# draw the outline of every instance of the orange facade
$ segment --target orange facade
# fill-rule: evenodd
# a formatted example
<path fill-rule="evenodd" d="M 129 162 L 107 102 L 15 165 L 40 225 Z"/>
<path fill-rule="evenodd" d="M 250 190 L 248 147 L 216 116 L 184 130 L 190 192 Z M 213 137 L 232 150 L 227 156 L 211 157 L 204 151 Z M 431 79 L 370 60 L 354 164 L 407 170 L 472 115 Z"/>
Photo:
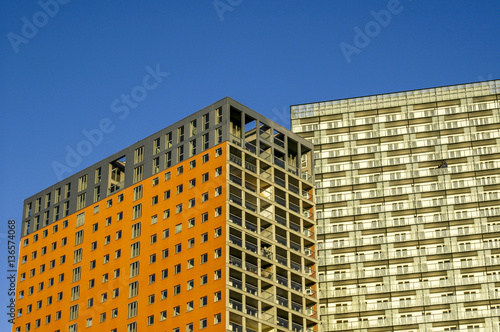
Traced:
<path fill-rule="evenodd" d="M 136 323 L 139 330 L 172 331 L 175 327 L 185 332 L 193 323 L 193 330 L 225 331 L 226 275 L 226 155 L 227 143 L 223 143 L 116 193 L 63 219 L 49 225 L 21 239 L 21 245 L 16 304 L 16 317 L 13 332 L 18 326 L 20 331 L 66 331 L 77 323 L 78 330 L 127 331 L 127 325 Z M 70 316 L 74 309 L 78 305 L 77 319 Z M 86 215 L 81 226 L 78 222 L 82 213 Z M 136 314 L 132 303 L 136 300 L 138 305 Z M 139 194 L 138 186 L 142 186 L 142 198 Z M 194 168 L 192 160 L 197 160 Z"/>

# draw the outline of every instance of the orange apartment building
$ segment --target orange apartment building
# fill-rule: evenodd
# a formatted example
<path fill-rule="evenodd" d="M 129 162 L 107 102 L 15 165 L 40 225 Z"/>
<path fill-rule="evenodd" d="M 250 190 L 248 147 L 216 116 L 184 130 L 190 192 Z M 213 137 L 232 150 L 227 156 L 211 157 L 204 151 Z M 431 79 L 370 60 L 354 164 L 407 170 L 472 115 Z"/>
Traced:
<path fill-rule="evenodd" d="M 199 331 L 273 332 L 282 331 L 319 331 L 315 246 L 316 242 L 312 154 L 314 145 L 231 99 L 226 98 L 132 145 L 25 200 L 23 219 L 16 303 L 15 332 L 44 331 L 100 331 L 119 332 L 152 331 L 186 332 Z"/>

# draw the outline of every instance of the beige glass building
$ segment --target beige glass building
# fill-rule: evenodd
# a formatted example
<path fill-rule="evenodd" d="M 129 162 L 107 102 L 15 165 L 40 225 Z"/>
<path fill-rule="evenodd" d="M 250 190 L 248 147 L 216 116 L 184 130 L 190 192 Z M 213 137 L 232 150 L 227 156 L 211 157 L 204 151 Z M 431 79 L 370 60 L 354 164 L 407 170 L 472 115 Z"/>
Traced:
<path fill-rule="evenodd" d="M 323 331 L 499 331 L 500 298 L 500 80 L 291 106 L 292 131 L 315 144 L 315 163 L 318 234 L 318 257 L 320 289 L 320 312 Z"/>

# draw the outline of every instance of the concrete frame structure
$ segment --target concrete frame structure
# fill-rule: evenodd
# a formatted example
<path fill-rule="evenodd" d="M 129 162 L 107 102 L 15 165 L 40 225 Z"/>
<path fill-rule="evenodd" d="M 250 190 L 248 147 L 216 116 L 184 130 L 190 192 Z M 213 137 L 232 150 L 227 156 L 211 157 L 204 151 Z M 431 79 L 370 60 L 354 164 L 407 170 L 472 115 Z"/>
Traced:
<path fill-rule="evenodd" d="M 315 144 L 315 162 L 318 234 L 318 261 L 320 288 L 320 313 L 323 331 L 500 331 L 500 81 L 493 81 L 291 106 L 292 131 Z"/>
<path fill-rule="evenodd" d="M 319 331 L 315 246 L 316 242 L 312 152 L 312 144 L 237 102 L 227 97 L 48 188 L 25 200 L 24 208 L 16 303 L 16 317 L 13 331 L 127 331 L 234 331 L 238 332 Z"/>

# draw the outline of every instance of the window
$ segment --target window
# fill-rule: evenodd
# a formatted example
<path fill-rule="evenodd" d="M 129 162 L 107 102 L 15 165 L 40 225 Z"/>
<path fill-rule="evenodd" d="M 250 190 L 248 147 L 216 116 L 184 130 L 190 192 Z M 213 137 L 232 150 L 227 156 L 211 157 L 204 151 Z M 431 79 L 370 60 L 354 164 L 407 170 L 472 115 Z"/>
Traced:
<path fill-rule="evenodd" d="M 177 194 L 179 194 L 183 192 L 183 185 L 181 184 L 182 185 L 178 185 L 177 188 Z"/>
<path fill-rule="evenodd" d="M 110 243 L 110 235 L 106 236 L 105 236 L 104 240 L 104 244 L 106 245 Z"/>
<path fill-rule="evenodd" d="M 200 307 L 203 307 L 207 305 L 208 304 L 207 297 L 208 296 L 204 296 L 200 298 Z"/>
<path fill-rule="evenodd" d="M 86 193 L 84 193 L 78 196 L 77 205 L 77 210 L 79 210 L 85 207 L 86 203 Z"/>
<path fill-rule="evenodd" d="M 164 231 L 163 229 L 163 239 L 168 238 L 169 236 L 169 229 L 165 229 Z"/>
<path fill-rule="evenodd" d="M 201 197 L 201 201 L 204 202 L 208 200 L 208 192 L 204 192 L 206 193 L 203 193 Z"/>
<path fill-rule="evenodd" d="M 114 290 L 113 288 L 113 298 L 115 298 L 119 296 L 119 288 L 115 288 Z"/>
<path fill-rule="evenodd" d="M 214 325 L 221 323 L 221 313 L 217 313 L 219 314 L 215 314 L 214 317 Z"/>
<path fill-rule="evenodd" d="M 109 218 L 106 218 L 105 225 L 107 226 L 111 225 L 111 217 L 107 217 Z"/>
<path fill-rule="evenodd" d="M 143 165 L 137 166 L 139 167 L 134 168 L 133 179 L 133 183 L 136 183 L 143 180 Z"/>
<path fill-rule="evenodd" d="M 166 219 L 170 217 L 170 209 L 166 209 L 168 210 L 164 210 L 163 217 L 163 219 Z"/>
<path fill-rule="evenodd" d="M 149 284 L 151 284 L 155 283 L 156 279 L 156 275 L 155 274 L 151 274 L 150 276 L 149 274 Z"/>
<path fill-rule="evenodd" d="M 222 143 L 222 128 L 220 127 L 216 129 L 216 144 Z"/>
<path fill-rule="evenodd" d="M 222 166 L 218 167 L 215 169 L 215 177 L 217 177 L 221 175 L 222 175 Z"/>
<path fill-rule="evenodd" d="M 205 318 L 201 319 L 200 320 L 200 329 L 203 329 L 207 327 L 207 319 Z"/>
<path fill-rule="evenodd" d="M 222 194 L 222 187 L 220 186 L 216 188 L 215 189 L 215 197 L 217 197 Z"/>
<path fill-rule="evenodd" d="M 137 311 L 138 305 L 137 301 L 135 301 L 128 304 L 128 318 L 131 318 L 137 316 Z"/>
<path fill-rule="evenodd" d="M 189 259 L 187 262 L 187 269 L 190 269 L 194 267 L 194 259 Z"/>
<path fill-rule="evenodd" d="M 182 212 L 183 208 L 182 207 L 182 202 L 180 205 L 179 203 L 176 207 L 176 213 L 178 213 Z"/>
<path fill-rule="evenodd" d="M 180 315 L 180 306 L 177 306 L 173 308 L 173 316 L 175 317 L 179 315 Z"/>
<path fill-rule="evenodd" d="M 143 162 L 144 158 L 144 146 L 138 147 L 140 148 L 135 149 L 134 154 L 134 163 L 136 164 L 142 162 Z"/>
<path fill-rule="evenodd" d="M 65 199 L 70 197 L 71 187 L 71 183 L 67 183 L 65 186 L 65 197 L 64 197 Z"/>
<path fill-rule="evenodd" d="M 208 130 L 209 128 L 209 113 L 205 114 L 204 114 L 202 118 L 203 120 L 203 130 Z"/>
<path fill-rule="evenodd" d="M 118 278 L 120 275 L 120 269 L 118 268 L 119 269 L 115 269 L 113 273 L 114 277 L 114 278 Z"/>
<path fill-rule="evenodd" d="M 207 133 L 203 135 L 202 136 L 202 150 L 204 151 L 208 149 L 209 147 L 209 134 Z"/>
<path fill-rule="evenodd" d="M 188 207 L 191 208 L 193 208 L 195 205 L 195 198 L 191 198 L 188 203 Z"/>
<path fill-rule="evenodd" d="M 106 320 L 106 313 L 101 313 L 100 316 L 100 323 L 105 322 Z"/>
<path fill-rule="evenodd" d="M 150 264 L 152 264 L 156 262 L 156 254 L 151 254 L 150 257 Z"/>
<path fill-rule="evenodd" d="M 137 276 L 139 273 L 139 261 L 137 261 L 130 264 L 130 278 Z"/>
<path fill-rule="evenodd" d="M 181 288 L 180 284 L 176 285 L 174 287 L 174 295 L 178 295 L 180 293 L 181 289 Z"/>
<path fill-rule="evenodd" d="M 205 273 L 205 275 L 202 275 L 200 278 L 200 285 L 205 285 L 208 281 L 208 277 Z"/>
<path fill-rule="evenodd" d="M 106 302 L 107 300 L 107 293 L 102 293 L 101 296 L 101 303 Z"/>
<path fill-rule="evenodd" d="M 150 244 L 153 244 L 157 242 L 157 234 L 154 234 L 150 236 Z"/>
<path fill-rule="evenodd" d="M 190 323 L 186 325 L 186 332 L 193 332 L 193 323 Z"/>
<path fill-rule="evenodd" d="M 181 272 L 181 264 L 178 264 L 174 266 L 174 274 L 177 274 Z"/>
<path fill-rule="evenodd" d="M 192 169 L 196 167 L 196 159 L 192 160 L 189 162 L 190 169 Z"/>
<path fill-rule="evenodd" d="M 191 157 L 195 155 L 196 155 L 196 139 L 195 139 L 189 142 L 189 157 Z M 190 168 L 194 168 L 192 167 L 191 166 L 191 162 L 190 164 Z"/>
<path fill-rule="evenodd" d="M 217 238 L 221 236 L 222 234 L 222 228 L 220 227 L 216 228 L 215 231 L 214 238 Z"/>
<path fill-rule="evenodd" d="M 222 252 L 221 248 L 218 248 L 214 250 L 214 258 L 216 259 L 221 257 L 222 256 Z"/>
<path fill-rule="evenodd" d="M 195 218 L 192 218 L 188 220 L 188 228 L 191 228 L 195 226 Z"/>
<path fill-rule="evenodd" d="M 117 212 L 117 221 L 119 221 L 123 219 L 123 212 L 119 212 L 118 214 Z"/>
<path fill-rule="evenodd" d="M 221 291 L 218 291 L 214 293 L 214 302 L 218 302 L 219 301 L 222 299 L 221 295 Z"/>
<path fill-rule="evenodd" d="M 195 243 L 195 240 L 196 239 L 192 238 L 188 240 L 188 248 L 192 248 L 193 247 Z"/>
<path fill-rule="evenodd" d="M 222 122 L 222 110 L 223 109 L 219 108 L 215 110 L 215 123 L 217 124 Z"/>
<path fill-rule="evenodd" d="M 108 273 L 104 273 L 106 274 L 103 274 L 102 279 L 102 283 L 106 283 L 109 279 Z"/>
<path fill-rule="evenodd" d="M 123 192 L 122 194 L 119 194 L 117 198 L 118 199 L 118 203 L 122 202 L 124 198 Z"/>
<path fill-rule="evenodd" d="M 75 246 L 81 244 L 83 241 L 83 237 L 84 233 L 83 230 L 81 230 L 75 233 Z"/>
<path fill-rule="evenodd" d="M 184 146 L 182 145 L 178 147 L 177 148 L 177 162 L 182 162 L 184 159 Z M 182 174 L 178 172 L 177 175 Z M 179 172 L 179 168 L 178 166 L 178 170 Z"/>
<path fill-rule="evenodd" d="M 186 303 L 186 311 L 189 312 L 193 310 L 194 308 L 194 301 L 190 301 Z"/>
<path fill-rule="evenodd" d="M 148 325 L 148 326 L 151 325 L 155 324 L 154 323 L 154 315 L 150 315 L 150 317 L 149 315 L 147 319 Z"/>
<path fill-rule="evenodd" d="M 160 148 L 160 138 L 156 138 L 153 142 L 153 155 L 159 153 L 161 149 Z"/>
<path fill-rule="evenodd" d="M 202 214 L 201 219 L 202 223 L 207 221 L 208 219 L 208 212 L 206 212 Z"/>
<path fill-rule="evenodd" d="M 172 132 L 170 132 L 165 135 L 165 148 L 167 149 L 172 147 L 172 142 L 173 144 L 172 137 Z"/>
<path fill-rule="evenodd" d="M 121 249 L 119 249 L 115 251 L 115 259 L 117 259 L 121 257 Z"/>
<path fill-rule="evenodd" d="M 194 280 L 192 279 L 188 281 L 187 282 L 187 290 L 189 290 L 193 289 L 194 285 Z"/>
<path fill-rule="evenodd" d="M 184 139 L 184 127 L 182 126 L 177 129 L 177 143 L 179 143 L 183 141 Z"/>
<path fill-rule="evenodd" d="M 129 284 L 129 293 L 128 297 L 130 298 L 134 297 L 138 295 L 138 288 L 139 286 L 138 281 L 136 281 Z"/>
<path fill-rule="evenodd" d="M 195 187 L 196 185 L 196 179 L 194 178 L 189 180 L 189 185 L 190 189 Z"/>
<path fill-rule="evenodd" d="M 181 232 L 182 230 L 182 223 L 178 224 L 175 226 L 175 233 L 177 234 Z"/>
<path fill-rule="evenodd" d="M 164 269 L 163 271 L 162 269 L 162 279 L 164 279 L 168 277 L 168 269 Z"/>
<path fill-rule="evenodd" d="M 143 196 L 143 187 L 144 186 L 140 185 L 133 188 L 133 200 L 135 201 L 142 198 Z"/>
<path fill-rule="evenodd" d="M 215 217 L 217 217 L 221 215 L 222 215 L 222 207 L 218 207 L 216 208 L 215 209 Z"/>
<path fill-rule="evenodd" d="M 165 290 L 162 290 L 161 293 L 161 300 L 163 300 L 167 298 L 168 296 L 168 292 L 165 288 Z"/>
<path fill-rule="evenodd" d="M 133 239 L 141 235 L 141 224 L 140 222 L 133 225 L 132 226 L 132 235 L 131 239 Z"/>
<path fill-rule="evenodd" d="M 222 147 L 220 147 L 216 149 L 215 152 L 215 157 L 218 157 L 222 155 Z"/>
<path fill-rule="evenodd" d="M 156 295 L 152 294 L 148 296 L 148 304 L 152 304 L 155 303 L 155 296 Z"/>
<path fill-rule="evenodd" d="M 182 247 L 181 243 L 179 243 L 175 245 L 175 254 L 180 253 L 182 249 Z"/>
<path fill-rule="evenodd" d="M 133 213 L 132 220 L 139 218 L 142 216 L 142 204 L 138 204 L 134 206 L 133 207 Z"/>
<path fill-rule="evenodd" d="M 171 179 L 171 172 L 169 171 L 167 172 L 166 172 L 164 176 L 164 180 L 166 181 Z"/>
<path fill-rule="evenodd" d="M 172 166 L 172 153 L 173 152 L 169 151 L 165 153 L 165 168 L 168 168 Z M 170 172 L 168 172 L 165 174 L 166 178 L 168 173 L 170 179 Z"/>
<path fill-rule="evenodd" d="M 201 243 L 204 243 L 208 241 L 208 233 L 203 233 L 201 236 Z"/>
<path fill-rule="evenodd" d="M 160 321 L 162 321 L 166 320 L 167 316 L 167 314 L 166 310 L 162 311 L 160 313 Z"/>
<path fill-rule="evenodd" d="M 203 264 L 207 262 L 208 260 L 208 255 L 209 254 L 205 253 L 201 255 L 201 264 Z"/>
<path fill-rule="evenodd" d="M 96 266 L 96 260 L 92 260 L 91 262 L 90 260 L 90 270 L 94 269 Z"/>
<path fill-rule="evenodd" d="M 209 154 L 207 153 L 208 154 L 204 154 L 202 157 L 202 162 L 205 163 L 209 161 Z"/>
<path fill-rule="evenodd" d="M 81 267 L 77 267 L 73 269 L 72 276 L 72 282 L 76 282 L 80 280 L 81 276 Z"/>
<path fill-rule="evenodd" d="M 157 195 L 153 197 L 152 198 L 152 204 L 153 206 L 157 204 L 158 204 L 158 195 Z"/>
<path fill-rule="evenodd" d="M 121 239 L 122 235 L 122 231 L 120 230 L 116 232 L 115 235 L 115 240 L 117 240 Z"/>
<path fill-rule="evenodd" d="M 130 258 L 132 258 L 137 257 L 140 253 L 140 242 L 136 242 L 132 244 L 131 245 L 131 254 Z"/>
<path fill-rule="evenodd" d="M 222 273 L 220 268 L 219 270 L 214 271 L 214 280 L 217 280 L 221 278 L 222 277 Z"/>
<path fill-rule="evenodd" d="M 105 264 L 109 262 L 109 254 L 107 254 L 103 256 L 103 264 Z"/>
<path fill-rule="evenodd" d="M 209 180 L 209 174 L 208 172 L 203 174 L 202 175 L 202 183 L 203 183 Z"/>
<path fill-rule="evenodd" d="M 87 175 L 82 175 L 84 176 L 79 177 L 78 184 L 78 190 L 79 192 L 87 189 Z"/>
<path fill-rule="evenodd" d="M 168 190 L 164 192 L 164 200 L 166 200 L 170 198 L 170 190 Z"/>
<path fill-rule="evenodd" d="M 112 318 L 116 318 L 118 314 L 118 310 L 119 309 L 115 308 L 113 309 L 112 310 Z"/>
<path fill-rule="evenodd" d="M 113 204 L 112 199 L 108 199 L 106 204 L 107 208 L 111 207 Z"/>
<path fill-rule="evenodd" d="M 82 258 L 82 248 L 80 248 L 74 251 L 74 264 L 81 262 Z"/>

